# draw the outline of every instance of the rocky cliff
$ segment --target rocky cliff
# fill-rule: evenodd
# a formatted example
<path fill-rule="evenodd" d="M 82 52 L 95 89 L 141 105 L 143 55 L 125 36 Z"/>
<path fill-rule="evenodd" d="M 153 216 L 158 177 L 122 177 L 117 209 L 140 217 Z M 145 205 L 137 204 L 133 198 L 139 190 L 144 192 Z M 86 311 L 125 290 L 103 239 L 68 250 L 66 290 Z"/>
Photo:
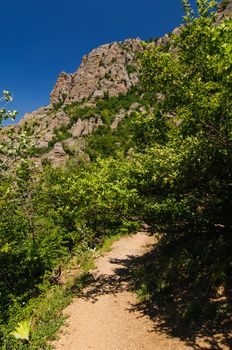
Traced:
<path fill-rule="evenodd" d="M 57 166 L 64 165 L 71 156 L 77 160 L 83 157 L 87 159 L 84 149 L 86 145 L 86 136 L 105 124 L 110 124 L 112 129 L 116 128 L 123 118 L 136 110 L 144 110 L 144 105 L 141 101 L 141 95 L 129 97 L 130 104 L 118 104 L 118 108 L 109 109 L 109 99 L 121 98 L 132 91 L 138 84 L 138 74 L 137 55 L 144 49 L 140 39 L 129 39 L 122 42 L 107 44 L 95 49 L 83 58 L 80 67 L 72 74 L 61 72 L 50 95 L 50 104 L 24 116 L 16 126 L 12 126 L 4 130 L 5 135 L 1 139 L 7 141 L 7 131 L 19 136 L 22 131 L 26 132 L 32 148 L 31 157 L 39 164 L 46 160 Z M 232 13 L 232 0 L 224 0 L 219 5 L 217 23 Z M 155 41 L 156 45 L 165 44 L 169 46 L 170 36 L 166 35 Z M 177 28 L 172 32 L 178 34 L 181 29 Z M 102 100 L 101 108 L 97 107 Z M 114 105 L 118 102 L 113 100 Z"/>
<path fill-rule="evenodd" d="M 94 50 L 88 55 L 83 57 L 82 63 L 77 71 L 73 74 L 61 73 L 51 93 L 51 104 L 59 103 L 61 101 L 65 103 L 69 103 L 85 99 L 92 101 L 97 97 L 102 98 L 107 91 L 111 97 L 125 92 L 132 86 L 138 82 L 138 76 L 135 69 L 133 70 L 127 68 L 135 65 L 135 56 L 137 52 L 141 50 L 141 41 L 138 39 L 130 39 L 120 43 L 115 43 L 104 45 Z"/>
<path fill-rule="evenodd" d="M 222 2 L 221 0 L 218 6 L 218 12 L 219 16 L 218 17 L 217 22 L 219 22 L 225 18 L 226 17 L 231 15 L 232 13 L 232 0 L 223 0 Z"/>
<path fill-rule="evenodd" d="M 107 44 L 95 49 L 87 55 L 83 57 L 80 67 L 72 74 L 62 72 L 58 78 L 56 83 L 50 95 L 50 104 L 24 116 L 17 125 L 12 128 L 14 132 L 18 134 L 25 130 L 33 143 L 33 149 L 36 150 L 32 156 L 35 161 L 40 162 L 40 160 L 47 159 L 55 166 L 59 166 L 63 164 L 68 160 L 70 156 L 67 151 L 68 147 L 75 148 L 78 156 L 83 155 L 83 149 L 86 142 L 82 138 L 93 131 L 104 123 L 100 114 L 94 114 L 94 108 L 97 101 L 127 93 L 130 89 L 138 83 L 138 67 L 136 61 L 137 54 L 142 50 L 141 39 L 128 39 L 123 42 Z M 111 120 L 113 127 L 118 124 L 119 120 L 123 119 L 124 113 L 121 109 Z M 73 107 L 77 107 L 75 118 L 71 120 L 69 111 Z M 67 137 L 58 135 L 62 128 L 65 129 Z M 92 107 L 92 116 L 87 114 Z M 78 111 L 82 114 L 78 118 Z"/>

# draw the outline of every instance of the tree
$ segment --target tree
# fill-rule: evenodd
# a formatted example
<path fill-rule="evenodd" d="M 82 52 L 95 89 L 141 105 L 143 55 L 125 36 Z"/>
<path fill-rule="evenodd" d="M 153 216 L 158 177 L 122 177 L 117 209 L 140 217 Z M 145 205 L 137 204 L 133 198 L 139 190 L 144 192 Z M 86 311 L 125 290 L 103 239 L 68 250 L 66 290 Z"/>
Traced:
<path fill-rule="evenodd" d="M 4 104 L 3 105 L 0 110 L 0 128 L 4 119 L 5 120 L 10 119 L 14 120 L 17 114 L 17 112 L 16 110 L 10 111 L 6 109 L 6 105 L 13 100 L 11 93 L 9 91 L 3 90 L 3 93 L 1 99 L 0 97 L 0 102 Z"/>
<path fill-rule="evenodd" d="M 232 76 L 232 21 L 229 17 L 215 26 L 217 14 L 211 10 L 216 2 L 204 0 L 198 2 L 198 16 L 195 17 L 188 1 L 184 1 L 186 10 L 185 24 L 181 26 L 179 34 L 172 34 L 168 52 L 166 47 L 148 44 L 141 57 L 142 83 L 147 90 L 157 96 L 161 96 L 154 107 L 154 112 L 138 118 L 136 131 L 140 138 L 148 141 L 134 160 L 133 179 L 143 200 L 143 211 L 145 220 L 150 223 L 155 231 L 161 233 L 162 238 L 154 256 L 154 264 L 150 264 L 150 278 L 143 282 L 146 295 L 155 295 L 157 300 L 161 300 L 169 306 L 170 302 L 176 305 L 176 317 L 186 322 L 195 317 L 202 321 L 208 312 L 216 323 L 229 318 L 229 299 L 224 295 L 226 301 L 220 314 L 221 303 L 211 305 L 211 298 L 216 297 L 218 289 L 229 290 L 231 273 L 232 229 L 232 96 L 231 82 Z M 163 136 L 164 125 L 167 131 Z M 187 294 L 189 299 L 183 302 Z"/>

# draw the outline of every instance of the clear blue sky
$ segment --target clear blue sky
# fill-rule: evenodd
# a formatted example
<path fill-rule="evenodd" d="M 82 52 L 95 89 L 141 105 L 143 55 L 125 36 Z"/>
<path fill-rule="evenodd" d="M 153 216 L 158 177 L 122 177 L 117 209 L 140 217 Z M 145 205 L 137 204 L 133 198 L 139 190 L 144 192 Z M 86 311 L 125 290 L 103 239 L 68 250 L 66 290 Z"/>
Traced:
<path fill-rule="evenodd" d="M 2 1 L 0 26 L 1 32 L 1 56 L 0 75 L 1 79 L 0 90 L 11 90 L 14 94 L 14 103 L 7 107 L 16 109 L 20 112 L 19 117 L 41 106 L 49 103 L 49 95 L 60 71 L 74 72 L 80 64 L 82 56 L 102 44 L 137 37 L 144 39 L 161 36 L 170 31 L 180 24 L 183 14 L 180 0 L 119 0 L 115 1 L 105 0 L 85 0 L 81 1 L 75 0 L 40 0 L 36 1 L 20 0 Z"/>

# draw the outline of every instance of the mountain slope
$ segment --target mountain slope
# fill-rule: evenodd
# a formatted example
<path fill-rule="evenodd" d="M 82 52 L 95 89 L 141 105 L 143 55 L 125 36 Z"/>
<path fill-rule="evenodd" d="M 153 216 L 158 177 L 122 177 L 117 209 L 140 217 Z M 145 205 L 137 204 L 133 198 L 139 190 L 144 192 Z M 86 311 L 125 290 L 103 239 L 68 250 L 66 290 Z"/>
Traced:
<path fill-rule="evenodd" d="M 75 148 L 75 155 L 82 157 L 85 141 L 81 138 L 87 135 L 96 129 L 101 125 L 105 124 L 108 117 L 107 112 L 109 108 L 104 108 L 104 103 L 99 110 L 96 106 L 97 102 L 112 99 L 116 104 L 116 97 L 124 95 L 131 89 L 138 84 L 138 66 L 136 62 L 138 53 L 142 51 L 141 39 L 128 39 L 123 42 L 108 44 L 95 49 L 88 55 L 83 57 L 82 63 L 74 74 L 61 73 L 51 93 L 50 104 L 24 116 L 16 126 L 12 126 L 3 130 L 7 135 L 7 130 L 16 135 L 25 131 L 32 146 L 31 157 L 39 165 L 42 160 L 46 159 L 56 166 L 65 164 Z M 119 108 L 115 114 L 107 122 L 113 123 L 112 128 L 115 128 L 120 120 L 125 116 L 126 112 Z M 72 151 L 66 151 L 71 148 Z"/>
<path fill-rule="evenodd" d="M 138 89 L 139 77 L 139 68 L 137 62 L 138 54 L 143 51 L 142 41 L 138 39 L 129 39 L 122 42 L 116 42 L 98 47 L 83 58 L 80 67 L 72 74 L 61 72 L 50 95 L 50 104 L 25 115 L 16 126 L 5 128 L 3 140 L 9 140 L 8 133 L 12 134 L 11 139 L 17 144 L 18 135 L 25 132 L 29 141 L 31 150 L 30 155 L 37 165 L 47 161 L 56 166 L 64 165 L 69 159 L 73 158 L 77 161 L 83 159 L 88 160 L 85 150 L 88 143 L 86 137 L 101 126 L 110 125 L 114 130 L 125 117 L 137 110 L 142 112 L 147 103 L 144 99 L 143 91 Z M 218 9 L 219 15 L 217 21 L 218 23 L 232 12 L 232 0 L 227 0 L 220 3 Z M 166 45 L 167 50 L 171 50 L 170 45 L 170 35 L 166 35 L 162 38 L 155 40 L 156 45 Z M 180 33 L 180 28 L 175 28 L 172 33 L 176 34 Z M 127 98 L 126 109 L 123 102 Z M 5 159 L 4 155 L 0 155 L 1 159 Z"/>

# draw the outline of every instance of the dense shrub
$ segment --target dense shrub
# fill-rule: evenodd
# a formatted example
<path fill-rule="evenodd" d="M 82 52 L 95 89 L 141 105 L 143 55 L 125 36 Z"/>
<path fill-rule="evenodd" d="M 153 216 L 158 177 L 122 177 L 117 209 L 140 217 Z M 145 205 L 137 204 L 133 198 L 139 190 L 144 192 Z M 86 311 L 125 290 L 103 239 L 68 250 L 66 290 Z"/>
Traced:
<path fill-rule="evenodd" d="M 138 222 L 146 221 L 152 230 L 159 233 L 160 241 L 142 268 L 135 272 L 137 286 L 141 299 L 157 303 L 156 312 L 165 319 L 164 328 L 171 333 L 176 331 L 175 325 L 181 321 L 181 326 L 193 328 L 193 321 L 201 321 L 201 331 L 206 329 L 207 323 L 203 319 L 209 317 L 213 326 L 223 326 L 231 320 L 230 294 L 231 284 L 232 176 L 232 95 L 231 88 L 232 56 L 231 46 L 232 22 L 229 18 L 215 27 L 215 15 L 211 12 L 214 2 L 203 0 L 198 2 L 199 17 L 194 18 L 188 1 L 184 1 L 187 23 L 182 27 L 179 35 L 170 37 L 169 52 L 166 47 L 148 44 L 140 59 L 142 88 L 134 87 L 126 94 L 97 100 L 96 107 L 83 107 L 82 102 L 64 107 L 70 118 L 70 125 L 57 129 L 53 143 L 69 137 L 68 130 L 76 120 L 100 116 L 106 123 L 86 138 L 88 145 L 87 151 L 91 157 L 93 163 L 78 166 L 71 164 L 65 168 L 53 169 L 48 165 L 41 174 L 37 174 L 26 159 L 13 171 L 1 175 L 0 194 L 0 293 L 1 299 L 0 340 L 23 313 L 25 303 L 38 295 L 49 283 L 49 277 L 56 266 L 84 247 L 90 248 L 98 245 L 104 236 L 134 229 Z M 125 117 L 116 130 L 111 130 L 110 125 L 121 108 L 127 112 L 134 101 L 148 109 L 141 113 L 134 113 Z M 222 300 L 217 297 L 220 287 L 223 292 Z M 169 311 L 174 322 L 170 324 Z"/>

